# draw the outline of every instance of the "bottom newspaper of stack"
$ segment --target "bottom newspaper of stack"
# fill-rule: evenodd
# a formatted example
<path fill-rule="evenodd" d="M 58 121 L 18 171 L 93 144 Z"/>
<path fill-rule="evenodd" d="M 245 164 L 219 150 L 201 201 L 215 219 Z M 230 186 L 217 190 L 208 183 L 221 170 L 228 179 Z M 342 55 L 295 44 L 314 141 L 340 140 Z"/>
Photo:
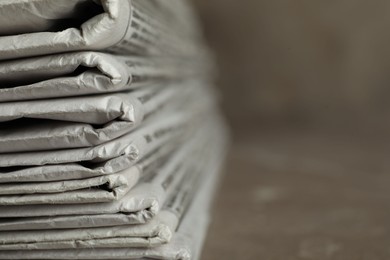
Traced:
<path fill-rule="evenodd" d="M 66 183 L 68 195 L 72 204 L 58 204 L 68 200 L 61 196 L 61 181 L 20 183 L 23 187 L 21 191 L 31 190 L 34 185 L 48 189 L 47 194 L 25 194 L 0 196 L 0 203 L 3 196 L 3 203 L 0 207 L 0 259 L 132 259 L 145 258 L 168 259 L 197 259 L 206 230 L 209 217 L 209 208 L 224 155 L 226 140 L 225 127 L 212 106 L 209 110 L 203 111 L 201 119 L 192 124 L 187 124 L 183 134 L 156 147 L 134 165 L 118 173 L 111 173 L 87 179 L 71 180 Z M 23 173 L 27 170 L 10 168 L 3 175 L 11 174 L 16 172 Z M 2 184 L 5 190 L 17 189 L 18 184 Z M 143 129 L 150 130 L 150 126 L 135 131 L 142 135 Z M 40 172 L 44 172 L 44 166 L 30 168 L 38 168 Z M 92 202 L 95 196 L 100 197 L 99 202 Z M 51 175 L 56 171 L 49 167 Z M 72 199 L 72 192 L 76 194 Z M 107 168 L 112 169 L 113 164 Z"/>

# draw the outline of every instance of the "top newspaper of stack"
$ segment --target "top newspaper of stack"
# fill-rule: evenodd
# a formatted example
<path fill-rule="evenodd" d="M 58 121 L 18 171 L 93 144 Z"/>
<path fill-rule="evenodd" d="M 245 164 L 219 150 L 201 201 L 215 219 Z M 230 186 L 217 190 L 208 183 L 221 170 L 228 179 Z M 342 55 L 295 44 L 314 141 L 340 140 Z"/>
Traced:
<path fill-rule="evenodd" d="M 38 0 L 31 1 L 22 0 L 0 0 L 0 60 L 4 60 L 55 53 L 85 50 L 104 50 L 108 52 L 125 54 L 160 55 L 188 55 L 200 49 L 196 47 L 201 38 L 191 9 L 187 1 L 179 0 L 166 0 L 162 1 L 150 0 Z"/>

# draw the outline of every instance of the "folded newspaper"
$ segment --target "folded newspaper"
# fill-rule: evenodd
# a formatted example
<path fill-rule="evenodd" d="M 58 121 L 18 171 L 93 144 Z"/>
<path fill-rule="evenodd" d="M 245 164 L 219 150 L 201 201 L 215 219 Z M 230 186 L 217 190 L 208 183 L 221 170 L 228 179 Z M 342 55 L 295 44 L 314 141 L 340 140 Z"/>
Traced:
<path fill-rule="evenodd" d="M 205 90 L 195 81 L 187 81 L 169 84 L 164 86 L 150 86 L 136 91 L 120 93 L 89 96 L 84 97 L 41 100 L 0 103 L 0 120 L 1 124 L 0 133 L 0 153 L 53 150 L 94 146 L 114 139 L 132 131 L 147 119 L 156 120 L 162 116 L 167 117 L 167 113 L 163 114 L 167 110 L 172 111 L 184 106 L 188 106 L 194 98 L 204 96 Z"/>
<path fill-rule="evenodd" d="M 87 203 L 111 201 L 122 197 L 137 183 L 140 173 L 138 167 L 134 166 L 131 168 L 115 174 L 108 175 L 86 179 L 56 182 L 13 184 L 0 184 L 0 205 L 15 205 L 57 203 L 57 204 L 76 203 Z"/>
<path fill-rule="evenodd" d="M 179 0 L 166 0 L 162 1 L 148 0 L 58 0 L 54 1 L 44 0 L 27 1 L 23 0 L 1 0 L 0 5 L 0 60 L 74 51 L 91 50 L 103 50 L 125 54 L 137 54 L 180 55 L 189 56 L 205 48 L 198 48 L 199 34 L 192 12 L 187 1 Z"/>
<path fill-rule="evenodd" d="M 149 57 L 118 55 L 96 52 L 75 52 L 0 62 L 0 102 L 57 98 L 116 92 L 136 89 L 143 86 L 156 85 L 163 86 L 171 81 L 189 78 L 205 78 L 211 69 L 208 61 L 204 58 L 196 58 L 188 59 L 168 57 Z"/>
<path fill-rule="evenodd" d="M 58 204 L 103 202 L 121 199 L 136 183 L 143 167 L 151 167 L 149 164 L 153 165 L 154 160 L 159 160 L 166 158 L 170 154 L 164 153 L 154 153 L 152 157 L 148 157 L 144 160 L 130 168 L 118 173 L 93 178 L 77 180 L 70 180 L 58 182 L 36 182 L 22 183 L 0 184 L 0 205 L 18 205 L 41 204 Z M 183 148 L 179 155 L 172 157 L 172 162 L 168 159 L 167 166 L 175 169 L 180 166 L 179 162 L 187 162 L 186 157 L 192 157 L 189 163 L 193 161 L 197 162 L 202 160 L 199 156 L 195 157 L 194 152 L 188 152 L 189 149 Z M 202 138 L 197 133 L 198 137 L 190 134 L 189 138 L 194 139 L 184 146 L 204 145 Z"/>
<path fill-rule="evenodd" d="M 56 203 L 59 204 L 104 202 L 121 199 L 139 180 L 140 175 L 146 174 L 152 170 L 156 171 L 162 160 L 166 160 L 169 155 L 173 152 L 172 146 L 161 148 L 147 155 L 135 165 L 120 172 L 96 177 L 79 179 L 68 179 L 60 181 L 51 181 L 45 180 L 45 182 L 29 182 L 0 184 L 0 205 L 19 205 Z"/>
<path fill-rule="evenodd" d="M 99 163 L 120 158 L 128 159 L 135 162 L 148 152 L 174 137 L 186 131 L 190 124 L 194 124 L 197 117 L 202 117 L 202 106 L 197 109 L 193 107 L 188 107 L 189 111 L 183 109 L 174 113 L 166 113 L 166 116 L 161 116 L 144 124 L 136 130 L 115 139 L 96 146 L 81 148 L 45 151 L 14 153 L 6 153 L 0 154 L 0 167 L 27 166 L 34 166 L 50 164 L 60 164 L 58 168 L 66 166 L 66 163 L 82 162 L 87 168 L 89 163 Z"/>
<path fill-rule="evenodd" d="M 217 179 L 219 167 L 207 169 L 207 174 L 203 175 L 203 179 L 201 184 L 203 188 L 203 192 L 197 194 L 188 211 L 180 222 L 179 226 L 171 241 L 168 244 L 156 247 L 146 248 L 105 248 L 83 249 L 63 249 L 31 250 L 27 251 L 21 250 L 5 250 L 0 251 L 0 259 L 88 259 L 92 260 L 97 259 L 139 259 L 143 258 L 154 259 L 184 260 L 195 259 L 199 259 L 200 255 L 200 251 L 207 228 L 209 216 L 208 210 Z"/>
<path fill-rule="evenodd" d="M 216 107 L 217 98 L 211 85 L 214 65 L 208 50 L 204 45 L 200 29 L 189 0 L 0 0 L 0 259 L 198 259 L 207 228 L 212 200 L 226 148 L 226 131 Z"/>
<path fill-rule="evenodd" d="M 73 229 L 42 231 L 37 232 L 31 231 L 8 232 L 1 236 L 1 248 L 15 251 L 0 251 L 0 259 L 110 259 L 114 258 L 127 259 L 135 259 L 141 257 L 164 259 L 196 259 L 203 239 L 205 229 L 207 225 L 210 203 L 217 179 L 224 148 L 224 138 L 220 138 L 219 144 L 202 156 L 209 156 L 203 165 L 197 164 L 198 173 L 193 172 L 187 173 L 178 186 L 172 196 L 168 199 L 160 213 L 152 220 L 146 224 L 105 228 Z M 200 186 L 204 192 L 194 193 Z M 170 243 L 164 246 L 158 246 L 169 242 L 172 238 Z M 93 248 L 93 250 L 87 249 L 77 249 L 80 248 Z M 98 249 L 101 245 L 105 249 Z M 148 249 L 139 247 L 153 247 Z M 26 252 L 22 249 L 31 249 Z M 72 251 L 65 248 L 73 248 Z M 42 252 L 42 248 L 47 249 Z M 196 194 L 195 198 L 191 199 Z"/>
<path fill-rule="evenodd" d="M 173 189 L 174 185 L 177 185 L 185 175 L 186 171 L 186 165 L 193 163 L 202 164 L 202 158 L 194 157 L 193 160 L 191 155 L 194 155 L 195 149 L 201 149 L 206 143 L 207 140 L 198 136 L 205 135 L 205 132 L 210 132 L 210 126 L 206 125 L 197 131 L 197 136 L 193 136 L 188 143 L 176 152 L 177 156 L 172 157 L 163 167 L 141 178 L 141 182 L 132 189 L 122 198 L 111 202 L 103 203 L 73 204 L 54 204 L 32 205 L 10 206 L 0 206 L 0 218 L 40 217 L 43 216 L 88 215 L 95 215 L 92 217 L 97 217 L 101 214 L 131 214 L 149 216 L 156 213 L 160 208 L 168 192 Z M 76 224 L 80 226 L 81 221 Z"/>
<path fill-rule="evenodd" d="M 221 151 L 221 141 L 217 142 L 215 148 L 204 151 L 206 138 L 197 136 L 196 141 L 196 151 L 193 146 L 191 150 L 181 151 L 174 166 L 170 177 L 165 179 L 161 186 L 164 188 L 171 182 L 177 182 L 176 188 L 169 199 L 168 197 L 164 207 L 153 220 L 145 225 L 125 225 L 113 227 L 96 227 L 79 229 L 26 231 L 4 232 L 0 233 L 0 249 L 13 249 L 17 250 L 30 249 L 90 248 L 131 247 L 151 247 L 161 245 L 169 242 L 178 225 L 184 211 L 188 206 L 195 191 L 199 188 L 199 179 L 217 163 L 214 159 L 220 157 Z M 190 157 L 188 153 L 190 153 L 194 156 L 199 157 L 197 161 L 189 160 Z M 203 160 L 202 164 L 198 164 L 198 160 Z M 181 167 L 184 171 L 176 170 Z M 152 178 L 148 175 L 147 179 Z"/>
<path fill-rule="evenodd" d="M 131 154 L 123 154 L 115 158 L 103 162 L 82 164 L 82 162 L 47 165 L 20 167 L 8 167 L 0 168 L 0 183 L 13 183 L 46 182 L 70 180 L 75 180 L 100 176 L 116 173 L 134 165 L 137 160 L 132 157 Z M 149 142 L 147 150 L 150 151 L 142 159 L 161 153 L 171 152 L 174 147 L 178 146 L 180 142 L 184 139 L 187 134 L 183 131 L 175 133 L 172 132 L 168 137 L 155 138 L 153 142 Z"/>

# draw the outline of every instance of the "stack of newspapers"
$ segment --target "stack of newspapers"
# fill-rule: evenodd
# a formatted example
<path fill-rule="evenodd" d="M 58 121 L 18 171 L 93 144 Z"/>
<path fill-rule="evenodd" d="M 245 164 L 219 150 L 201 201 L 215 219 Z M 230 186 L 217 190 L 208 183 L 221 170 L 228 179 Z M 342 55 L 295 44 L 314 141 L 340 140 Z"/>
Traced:
<path fill-rule="evenodd" d="M 186 0 L 0 0 L 0 259 L 198 259 L 208 222 L 210 206 L 226 148 L 226 131 L 217 109 L 215 92 L 212 87 L 213 68 L 210 56 L 202 41 L 195 17 Z"/>

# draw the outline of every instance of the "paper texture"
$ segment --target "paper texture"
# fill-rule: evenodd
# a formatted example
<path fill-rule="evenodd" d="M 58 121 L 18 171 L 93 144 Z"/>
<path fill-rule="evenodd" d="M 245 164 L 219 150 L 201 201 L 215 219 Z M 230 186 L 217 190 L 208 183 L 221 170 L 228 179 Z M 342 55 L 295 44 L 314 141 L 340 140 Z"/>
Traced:
<path fill-rule="evenodd" d="M 185 1 L 177 0 L 156 1 L 152 0 L 88 0 L 56 0 L 56 4 L 48 0 L 36 0 L 32 2 L 23 0 L 5 0 L 0 2 L 0 59 L 10 59 L 71 51 L 107 49 L 112 52 L 162 55 L 171 54 L 184 54 L 188 55 L 195 52 L 195 47 L 198 41 L 198 30 L 195 25 L 193 16 Z M 16 15 L 22 19 L 14 19 Z"/>
<path fill-rule="evenodd" d="M 134 160 L 126 154 L 124 154 L 116 158 L 98 163 L 90 163 L 86 164 L 80 163 L 71 163 L 56 165 L 47 165 L 28 167 L 10 167 L 0 168 L 0 183 L 14 183 L 45 182 L 71 180 L 75 180 L 106 175 L 119 172 L 128 168 L 135 164 Z M 179 131 L 178 133 L 163 139 L 158 142 L 150 142 L 148 148 L 149 152 L 142 158 L 143 160 L 150 156 L 158 155 L 164 153 L 170 152 L 184 140 L 186 134 Z"/>
<path fill-rule="evenodd" d="M 106 202 L 122 198 L 137 182 L 140 174 L 139 168 L 135 166 L 119 173 L 86 179 L 55 182 L 12 184 L 0 184 L 0 205 L 21 205 L 44 204 L 58 204 L 83 203 Z"/>
<path fill-rule="evenodd" d="M 210 209 L 226 147 L 226 133 L 216 108 L 217 97 L 210 86 L 213 66 L 189 1 L 177 0 L 33 0 L 0 0 L 0 259 L 158 259 L 181 260 L 198 259 L 210 217 Z"/>
<path fill-rule="evenodd" d="M 202 245 L 208 223 L 209 215 L 209 210 L 220 170 L 221 160 L 224 154 L 224 146 L 220 145 L 214 152 L 214 156 L 210 157 L 209 164 L 203 168 L 204 172 L 199 176 L 203 176 L 200 180 L 199 184 L 202 188 L 202 192 L 197 192 L 194 200 L 181 221 L 176 233 L 172 235 L 168 228 L 172 228 L 179 223 L 170 222 L 169 219 L 173 220 L 176 213 L 182 211 L 180 204 L 171 203 L 167 202 L 164 210 L 154 219 L 146 225 L 134 225 L 130 227 L 134 236 L 128 239 L 127 242 L 144 245 L 146 242 L 141 240 L 146 237 L 150 237 L 147 242 L 149 247 L 157 243 L 165 242 L 165 239 L 173 238 L 168 244 L 156 247 L 146 248 L 131 248 L 121 245 L 125 248 L 117 248 L 113 249 L 107 248 L 101 249 L 97 248 L 91 249 L 62 249 L 34 250 L 25 251 L 21 250 L 15 251 L 0 251 L 0 259 L 111 259 L 115 258 L 120 259 L 137 259 L 141 258 L 164 259 L 199 259 L 200 249 Z M 88 243 L 84 241 L 78 241 L 72 244 L 73 247 L 86 247 L 91 246 L 92 242 Z M 121 246 L 120 240 L 110 239 L 107 243 L 114 243 L 111 245 Z M 109 232 L 110 236 L 118 230 L 112 227 Z M 176 197 L 176 201 L 180 201 L 181 196 L 180 191 Z M 54 244 L 41 244 L 49 249 Z M 59 238 L 67 240 L 64 232 Z M 134 240 L 138 235 L 142 235 L 142 239 Z M 25 244 L 33 249 L 35 249 L 33 244 Z M 63 246 L 65 242 L 61 242 L 57 247 Z M 28 236 L 23 238 L 29 240 Z M 10 239 L 19 240 L 14 237 Z M 10 246 L 2 244 L 6 247 Z"/>
<path fill-rule="evenodd" d="M 81 162 L 84 166 L 90 163 L 101 163 L 107 161 L 125 157 L 129 160 L 133 161 L 134 163 L 151 150 L 167 140 L 183 132 L 188 125 L 194 122 L 196 116 L 200 116 L 202 106 L 196 110 L 190 111 L 181 110 L 174 113 L 166 113 L 144 124 L 136 130 L 132 132 L 110 141 L 96 146 L 91 147 L 70 149 L 47 151 L 0 154 L 0 167 L 25 166 L 34 166 L 52 164 L 50 165 L 59 164 L 58 169 L 65 165 L 62 164 L 70 163 Z"/>
<path fill-rule="evenodd" d="M 204 138 L 199 139 L 199 135 L 204 135 L 209 128 L 206 129 L 202 127 L 201 132 L 197 131 L 197 135 L 190 139 L 187 144 L 180 148 L 171 159 L 162 167 L 155 170 L 150 173 L 143 176 L 140 181 L 140 184 L 126 194 L 122 199 L 108 203 L 100 203 L 65 205 L 34 205 L 12 206 L 0 206 L 0 218 L 25 217 L 55 216 L 74 215 L 92 215 L 96 214 L 129 213 L 145 210 L 155 213 L 161 206 L 161 203 L 166 196 L 167 192 L 173 188 L 185 175 L 192 163 L 197 163 L 201 161 L 197 156 L 193 161 L 190 155 L 195 151 L 204 145 Z"/>
<path fill-rule="evenodd" d="M 152 170 L 156 174 L 158 169 L 153 170 L 153 167 L 159 167 L 158 164 L 165 160 L 169 155 L 173 153 L 173 149 L 169 147 L 166 149 L 160 149 L 155 152 L 150 153 L 134 166 L 121 172 L 115 174 L 111 174 L 99 177 L 77 180 L 68 180 L 53 182 L 36 182 L 20 183 L 0 184 L 0 205 L 19 205 L 42 204 L 59 204 L 104 202 L 121 199 L 135 184 L 138 180 L 141 171 L 147 170 L 142 174 L 151 177 L 147 172 Z M 198 137 L 197 141 L 203 143 L 202 139 Z M 202 161 L 199 157 L 196 161 Z M 192 139 L 195 136 L 188 136 Z"/>
<path fill-rule="evenodd" d="M 177 0 L 0 0 L 0 259 L 198 259 L 209 221 L 209 213 L 226 147 L 226 132 L 216 106 L 217 97 L 210 85 L 213 76 L 211 56 L 203 42 L 201 32 L 189 1 Z"/>
<path fill-rule="evenodd" d="M 0 130 L 0 153 L 53 150 L 94 146 L 114 139 L 132 131 L 147 119 L 153 120 L 165 111 L 177 110 L 179 106 L 191 103 L 190 98 L 201 97 L 202 89 L 196 81 L 183 81 L 164 86 L 155 85 L 132 92 L 72 98 L 51 99 L 49 100 L 0 103 L 0 121 L 10 121 L 3 124 Z"/>
<path fill-rule="evenodd" d="M 74 52 L 0 62 L 0 102 L 43 99 L 52 98 L 58 98 L 124 91 L 152 85 L 167 85 L 173 80 L 179 80 L 185 78 L 207 77 L 210 65 L 206 59 L 199 56 L 190 60 L 177 57 L 149 57 L 116 55 L 97 52 Z"/>
<path fill-rule="evenodd" d="M 145 156 L 134 166 L 115 174 L 109 174 L 97 177 L 73 180 L 53 181 L 18 183 L 0 184 L 0 205 L 17 205 L 40 204 L 60 204 L 85 203 L 106 202 L 120 199 L 138 182 L 140 175 L 147 174 L 151 171 L 156 171 L 156 167 L 161 167 L 162 162 L 172 155 L 175 149 L 177 149 L 177 144 L 158 148 Z M 32 224 L 27 228 L 35 228 Z"/>

